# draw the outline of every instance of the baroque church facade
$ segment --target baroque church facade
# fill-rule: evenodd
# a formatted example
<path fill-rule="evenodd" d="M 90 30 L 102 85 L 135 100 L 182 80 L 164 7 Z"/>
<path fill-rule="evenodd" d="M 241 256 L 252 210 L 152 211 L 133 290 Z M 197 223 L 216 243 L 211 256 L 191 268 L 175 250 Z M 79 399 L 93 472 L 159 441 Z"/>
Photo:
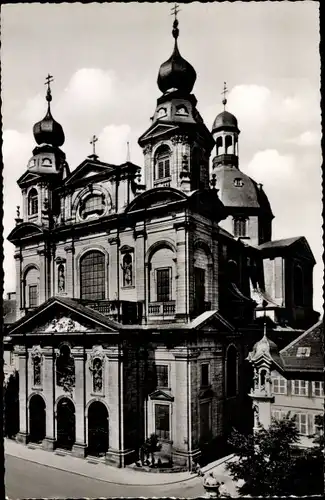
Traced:
<path fill-rule="evenodd" d="M 294 331 L 312 326 L 317 316 L 312 307 L 312 273 L 315 262 L 305 237 L 272 241 L 272 211 L 263 187 L 239 170 L 238 144 L 240 131 L 235 116 L 225 110 L 216 117 L 210 132 L 197 109 L 197 101 L 192 91 L 196 78 L 196 71 L 180 54 L 178 47 L 178 22 L 176 18 L 173 27 L 174 47 L 171 57 L 160 66 L 157 83 L 161 93 L 150 126 L 138 140 L 144 156 L 144 184 L 140 183 L 141 167 L 128 161 L 121 165 L 105 164 L 94 152 L 71 172 L 62 148 L 65 140 L 63 129 L 52 117 L 50 84 L 47 93 L 48 113 L 33 129 L 36 145 L 26 171 L 18 181 L 23 197 L 22 214 L 18 213 L 15 226 L 8 238 L 15 247 L 17 320 L 7 332 L 19 361 L 19 441 L 39 443 L 48 450 L 63 449 L 78 456 L 100 455 L 109 463 L 122 467 L 135 461 L 145 439 L 155 433 L 162 445 L 161 454 L 176 464 L 190 466 L 208 441 L 222 442 L 233 426 L 244 430 L 250 427 L 249 379 L 244 359 L 261 332 L 258 316 L 268 316 L 274 330 Z"/>

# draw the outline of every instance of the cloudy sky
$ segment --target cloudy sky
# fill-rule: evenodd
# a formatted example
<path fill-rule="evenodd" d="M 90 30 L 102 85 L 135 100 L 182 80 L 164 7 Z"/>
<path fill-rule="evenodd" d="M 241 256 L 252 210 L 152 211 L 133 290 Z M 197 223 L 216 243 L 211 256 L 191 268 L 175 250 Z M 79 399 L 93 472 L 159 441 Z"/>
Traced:
<path fill-rule="evenodd" d="M 142 153 L 136 140 L 149 126 L 159 92 L 156 82 L 159 65 L 169 58 L 173 47 L 171 4 L 123 3 L 93 4 L 27 4 L 2 6 L 2 104 L 4 172 L 4 237 L 12 229 L 21 194 L 15 182 L 25 170 L 35 144 L 32 133 L 33 124 L 43 118 L 46 110 L 44 81 L 48 73 L 54 75 L 52 113 L 64 128 L 66 141 L 63 147 L 72 171 L 91 151 L 89 140 L 94 133 L 98 136 L 97 151 L 101 160 L 114 163 L 126 161 L 126 142 L 130 141 L 132 161 L 142 166 Z M 318 263 L 314 272 L 315 307 L 320 310 L 323 277 L 321 231 L 320 66 L 319 50 L 318 2 L 243 2 L 205 4 L 197 2 L 181 6 L 179 47 L 182 55 L 197 69 L 197 81 L 194 88 L 200 113 L 210 129 L 215 116 L 222 110 L 221 93 L 225 80 L 229 88 L 228 110 L 236 114 L 241 130 L 239 148 L 241 169 L 263 185 L 269 197 L 275 218 L 273 225 L 273 239 L 303 235 L 307 238 Z M 11 243 L 5 242 L 5 292 L 15 289 L 13 250 Z"/>

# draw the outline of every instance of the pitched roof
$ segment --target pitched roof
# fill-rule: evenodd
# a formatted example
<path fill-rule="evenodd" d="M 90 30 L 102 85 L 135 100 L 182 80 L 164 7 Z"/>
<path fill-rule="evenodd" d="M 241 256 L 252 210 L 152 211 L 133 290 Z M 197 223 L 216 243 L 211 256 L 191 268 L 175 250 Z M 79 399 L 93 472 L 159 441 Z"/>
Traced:
<path fill-rule="evenodd" d="M 260 245 L 259 246 L 260 249 L 273 248 L 281 248 L 290 246 L 297 241 L 305 237 L 301 236 L 297 236 L 299 237 L 294 237 L 283 239 L 276 240 L 267 242 Z"/>
<path fill-rule="evenodd" d="M 324 368 L 324 336 L 323 321 L 321 320 L 310 328 L 280 351 L 281 357 L 283 360 L 284 367 L 286 371 L 323 372 Z M 310 350 L 307 357 L 299 355 L 298 350 L 300 348 L 309 348 Z"/>

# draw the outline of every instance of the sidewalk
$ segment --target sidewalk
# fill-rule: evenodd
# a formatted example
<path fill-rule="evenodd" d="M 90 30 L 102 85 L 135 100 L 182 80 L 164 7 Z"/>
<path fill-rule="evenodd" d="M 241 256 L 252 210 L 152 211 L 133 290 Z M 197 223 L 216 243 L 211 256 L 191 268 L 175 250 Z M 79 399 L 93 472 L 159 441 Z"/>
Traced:
<path fill-rule="evenodd" d="M 87 460 L 74 457 L 70 455 L 60 456 L 54 453 L 37 448 L 33 449 L 11 440 L 5 439 L 5 454 L 40 464 L 41 465 L 72 473 L 110 483 L 133 486 L 166 485 L 199 479 L 197 475 L 190 474 L 189 472 L 169 473 L 151 473 L 133 470 L 128 468 L 119 469 L 102 463 L 89 463 Z M 205 466 L 202 470 L 205 472 L 212 469 L 223 463 L 232 456 L 229 456 Z"/>

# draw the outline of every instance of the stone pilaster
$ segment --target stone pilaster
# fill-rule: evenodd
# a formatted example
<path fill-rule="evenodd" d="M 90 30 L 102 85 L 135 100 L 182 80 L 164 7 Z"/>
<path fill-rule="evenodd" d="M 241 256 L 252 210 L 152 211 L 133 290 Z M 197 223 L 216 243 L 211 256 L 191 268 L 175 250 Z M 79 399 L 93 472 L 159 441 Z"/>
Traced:
<path fill-rule="evenodd" d="M 20 318 L 22 314 L 21 308 L 24 307 L 24 302 L 23 304 L 24 299 L 23 294 L 24 293 L 23 289 L 23 285 L 22 266 L 23 258 L 20 252 L 18 252 L 14 254 L 16 273 L 16 300 L 17 302 L 16 319 Z"/>
<path fill-rule="evenodd" d="M 213 267 L 211 270 L 211 281 L 212 279 L 211 288 L 211 298 L 209 299 L 211 303 L 211 310 L 219 310 L 219 281 L 218 277 L 219 271 L 219 252 L 218 233 L 216 229 L 212 232 L 212 248 L 211 248 L 213 259 Z"/>
<path fill-rule="evenodd" d="M 50 450 L 54 450 L 55 436 L 55 422 L 54 411 L 55 389 L 55 381 L 54 377 L 55 373 L 55 354 L 50 347 L 43 350 L 43 362 L 42 369 L 44 370 L 43 383 L 43 391 L 44 397 L 46 401 L 46 436 L 43 442 L 43 448 Z"/>
<path fill-rule="evenodd" d="M 72 356 L 74 357 L 75 365 L 75 387 L 74 391 L 75 401 L 75 430 L 76 428 L 75 443 L 72 449 L 73 455 L 80 457 L 84 457 L 86 453 L 85 420 L 85 381 L 84 372 L 86 360 L 84 355 L 83 348 L 76 348 L 72 350 Z"/>
<path fill-rule="evenodd" d="M 110 254 L 109 271 L 109 288 L 108 292 L 109 296 L 109 300 L 118 300 L 119 296 L 119 289 L 120 284 L 118 282 L 118 278 L 119 268 L 118 270 L 119 262 L 119 254 L 118 256 L 120 242 L 116 232 L 115 233 L 111 233 L 108 239 L 108 243 L 110 244 L 110 249 L 109 256 Z"/>
<path fill-rule="evenodd" d="M 27 406 L 28 388 L 27 366 L 28 360 L 28 354 L 23 346 L 18 346 L 15 348 L 15 352 L 18 356 L 19 360 L 19 432 L 16 439 L 19 442 L 26 444 L 28 440 L 28 410 Z"/>
<path fill-rule="evenodd" d="M 66 291 L 67 295 L 71 297 L 75 297 L 75 292 L 74 288 L 75 288 L 74 256 L 75 250 L 74 245 L 71 244 L 67 246 L 64 249 L 66 253 L 66 266 L 65 271 L 66 269 L 66 282 L 65 287 L 66 285 Z"/>
<path fill-rule="evenodd" d="M 188 318 L 188 280 L 187 276 L 188 268 L 186 254 L 186 236 L 187 238 L 186 229 L 186 223 L 178 223 L 174 225 L 176 233 L 176 247 L 177 251 L 176 272 L 176 315 L 177 319 L 182 320 Z"/>
<path fill-rule="evenodd" d="M 135 264 L 136 280 L 137 296 L 137 300 L 143 302 L 145 301 L 145 297 L 148 293 L 147 276 L 143 276 L 146 271 L 144 264 L 145 260 L 145 243 L 147 235 L 144 228 L 137 228 L 134 230 L 135 248 Z M 146 285 L 147 290 L 144 289 Z"/>

